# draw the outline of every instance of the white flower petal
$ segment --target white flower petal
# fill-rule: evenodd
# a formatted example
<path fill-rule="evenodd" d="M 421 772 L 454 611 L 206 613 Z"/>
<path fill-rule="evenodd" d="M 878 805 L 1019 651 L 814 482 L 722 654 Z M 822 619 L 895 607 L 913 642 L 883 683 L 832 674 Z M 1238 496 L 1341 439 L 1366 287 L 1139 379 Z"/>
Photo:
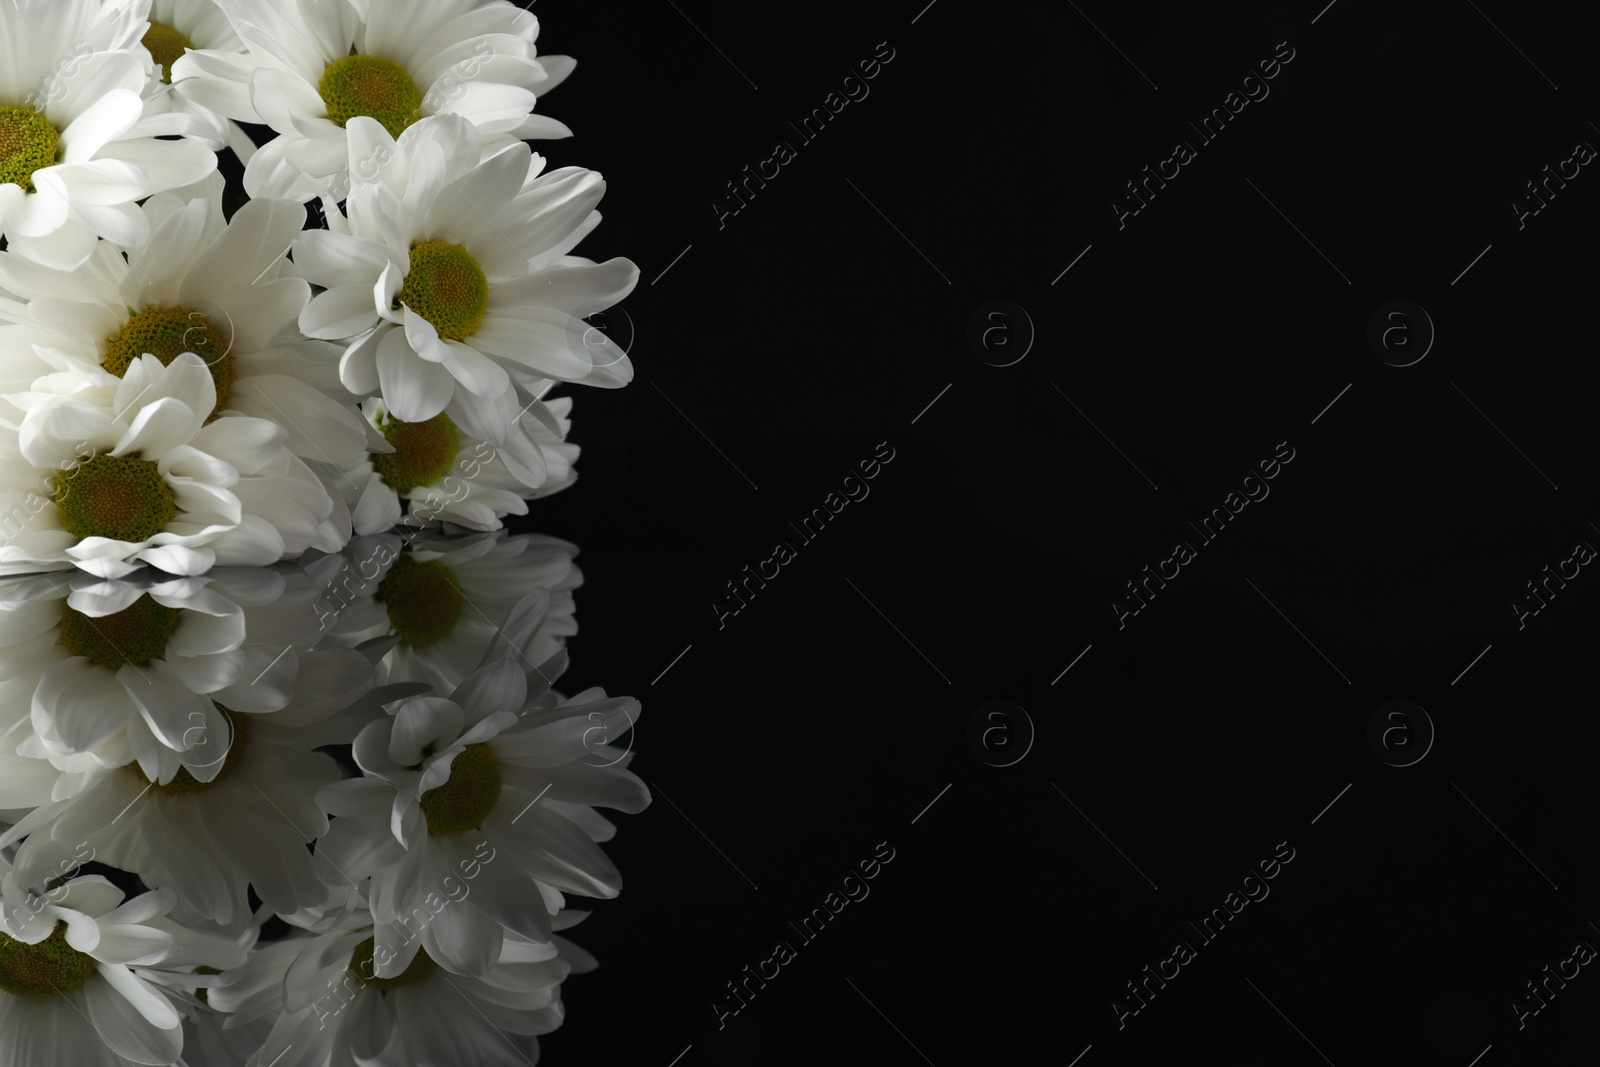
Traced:
<path fill-rule="evenodd" d="M 141 1063 L 161 1064 L 174 1062 L 182 1046 L 181 1018 L 172 1005 L 152 984 L 136 976 L 123 965 L 101 962 L 96 969 L 106 984 L 91 983 L 88 996 L 91 1021 L 106 1042 L 119 1054 Z"/>
<path fill-rule="evenodd" d="M 385 406 L 398 418 L 407 422 L 422 422 L 432 418 L 444 410 L 455 390 L 455 380 L 446 367 L 420 358 L 411 348 L 405 331 L 396 329 L 385 334 L 379 346 L 376 360 L 378 377 Z"/>

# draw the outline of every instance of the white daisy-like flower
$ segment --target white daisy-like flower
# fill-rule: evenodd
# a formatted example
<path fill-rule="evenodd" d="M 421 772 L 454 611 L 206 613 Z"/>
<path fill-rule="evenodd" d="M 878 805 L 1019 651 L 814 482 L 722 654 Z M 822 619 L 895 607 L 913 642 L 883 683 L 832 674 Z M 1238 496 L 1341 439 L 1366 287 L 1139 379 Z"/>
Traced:
<path fill-rule="evenodd" d="M 249 962 L 220 976 L 209 992 L 208 1003 L 226 1014 L 226 1027 L 271 1022 L 271 1033 L 248 1063 L 250 1067 L 356 1067 L 369 1063 L 392 1067 L 481 1067 L 484 1063 L 538 1063 L 538 1036 L 557 1029 L 565 1017 L 559 987 L 568 974 L 593 970 L 596 960 L 587 952 L 558 934 L 542 944 L 507 932 L 498 963 L 479 976 L 451 974 L 418 949 L 402 974 L 380 978 L 373 917 L 362 909 L 315 933 L 300 933 L 259 947 Z M 553 920 L 554 929 L 569 929 L 585 916 L 569 912 Z M 458 906 L 439 894 L 437 906 L 441 916 Z M 463 877 L 450 879 L 459 888 L 474 884 Z"/>
<path fill-rule="evenodd" d="M 193 50 L 172 65 L 175 91 L 198 105 L 240 121 L 270 125 L 279 136 L 261 146 L 248 162 L 244 182 L 251 197 L 289 197 L 304 202 L 324 193 L 341 200 L 348 187 L 346 125 L 358 116 L 369 116 L 396 135 L 426 115 L 458 114 L 473 124 L 494 148 L 527 139 L 571 136 L 565 124 L 532 112 L 536 99 L 570 74 L 575 62 L 565 56 L 536 57 L 537 17 L 506 0 L 217 0 L 245 46 L 244 54 L 208 49 Z"/>
<path fill-rule="evenodd" d="M 156 76 L 147 91 L 147 113 L 156 114 L 171 111 L 193 116 L 196 132 L 190 136 L 203 137 L 214 149 L 231 148 L 242 163 L 247 163 L 255 150 L 255 144 L 237 123 L 172 90 L 172 65 L 190 49 L 205 49 L 216 53 L 243 54 L 245 48 L 221 7 L 213 0 L 152 0 L 149 15 L 149 27 L 140 41 L 152 56 Z"/>
<path fill-rule="evenodd" d="M 120 379 L 102 370 L 79 371 L 62 359 L 69 395 L 42 390 L 62 383 L 43 379 L 35 391 L 7 397 L 18 418 L 0 411 L 0 514 L 39 503 L 27 526 L 0 546 L 0 574 L 76 567 L 107 578 L 128 574 L 142 561 L 177 575 L 199 575 L 215 564 L 260 565 L 295 556 L 316 544 L 333 506 L 319 479 L 286 447 L 287 431 L 276 423 L 244 416 L 212 419 L 217 392 L 212 370 L 193 352 L 181 352 L 165 367 L 153 353 L 137 356 Z"/>
<path fill-rule="evenodd" d="M 179 900 L 174 916 L 184 922 L 210 921 L 230 930 L 248 923 L 251 913 L 246 893 L 249 887 L 275 912 L 291 912 L 323 902 L 329 894 L 313 873 L 308 844 L 327 830 L 327 820 L 315 801 L 317 790 L 342 778 L 335 759 L 315 749 L 328 744 L 349 744 L 366 722 L 383 717 L 382 705 L 416 692 L 416 686 L 374 687 L 373 657 L 354 649 L 328 648 L 300 656 L 296 698 L 275 713 L 254 715 L 223 709 L 228 733 L 205 739 L 219 764 L 204 781 L 182 768 L 166 783 L 154 782 L 134 763 L 98 771 L 71 795 L 45 802 L 0 837 L 0 848 L 24 838 L 15 858 L 16 875 L 27 884 L 42 882 L 89 849 L 95 860 L 138 875 L 146 884 L 171 889 Z"/>
<path fill-rule="evenodd" d="M 441 520 L 479 531 L 500 530 L 504 516 L 528 514 L 526 501 L 564 489 L 575 481 L 578 447 L 563 440 L 570 427 L 571 398 L 558 398 L 548 403 L 535 403 L 518 422 L 517 433 L 509 444 L 499 449 L 465 435 L 444 412 L 423 423 L 406 423 L 392 417 L 379 399 L 373 398 L 360 404 L 365 416 L 395 450 L 389 454 L 370 454 L 341 468 L 342 477 L 335 482 L 351 512 L 356 534 L 373 534 L 403 524 L 416 527 Z M 401 500 L 409 505 L 403 515 Z"/>
<path fill-rule="evenodd" d="M 338 350 L 327 342 L 304 339 L 295 324 L 311 293 L 285 255 L 306 220 L 303 207 L 286 200 L 249 201 L 228 221 L 222 212 L 222 176 L 214 174 L 201 195 L 185 201 L 167 193 L 152 197 L 140 208 L 150 227 L 150 243 L 125 255 L 104 241 L 81 267 L 71 271 L 46 270 L 14 253 L 0 252 L 0 287 L 28 304 L 24 315 L 0 303 L 0 317 L 31 329 L 11 335 L 12 353 L 0 359 L 0 377 L 13 380 L 47 374 L 57 353 L 72 357 L 68 370 L 102 369 L 120 378 L 146 352 L 168 365 L 182 352 L 192 352 L 209 367 L 217 397 L 209 416 L 244 415 L 283 426 L 289 451 L 307 460 L 347 464 L 365 455 L 367 432 L 350 396 L 336 381 Z M 35 354 L 15 350 L 29 341 Z"/>
<path fill-rule="evenodd" d="M 7 870 L 4 880 L 4 906 L 0 908 L 0 1062 L 10 1067 L 128 1067 L 128 1063 L 162 1065 L 175 1063 L 183 1050 L 182 1015 L 171 991 L 185 987 L 185 974 L 201 966 L 223 971 L 244 965 L 248 956 L 240 945 L 225 937 L 188 928 L 167 917 L 175 898 L 168 890 L 156 890 L 124 901 L 124 893 L 101 875 L 77 877 L 43 895 L 28 893 Z"/>
<path fill-rule="evenodd" d="M 506 535 L 504 530 L 453 537 L 428 530 L 409 534 L 402 553 L 396 539 L 377 539 L 359 567 L 360 583 L 351 583 L 351 598 L 328 630 L 338 644 L 357 644 L 381 635 L 398 635 L 399 643 L 379 665 L 382 682 L 424 682 L 440 692 L 450 692 L 477 668 L 497 656 L 512 656 L 523 670 L 531 670 L 554 656 L 577 629 L 573 592 L 584 579 L 573 559 L 579 549 L 571 543 L 543 535 Z"/>
<path fill-rule="evenodd" d="M 519 415 L 552 379 L 614 389 L 632 380 L 628 354 L 607 337 L 574 326 L 628 296 L 639 278 L 637 266 L 621 257 L 599 264 L 567 254 L 597 224 L 605 183 L 598 173 L 571 166 L 541 175 L 544 160 L 519 141 L 479 161 L 479 134 L 465 119 L 448 115 L 429 118 L 394 138 L 373 119 L 353 119 L 348 126 L 351 169 L 357 180 L 346 203 L 347 218 L 331 213 L 328 230 L 305 231 L 295 243 L 294 260 L 307 280 L 326 287 L 301 314 L 301 327 L 310 338 L 354 338 L 340 364 L 341 381 L 356 396 L 380 394 L 389 413 L 407 422 L 425 422 L 443 412 L 472 436 L 500 447 L 512 440 Z"/>
<path fill-rule="evenodd" d="M 0 231 L 12 249 L 40 263 L 61 268 L 76 267 L 91 255 L 99 235 L 129 247 L 143 244 L 149 233 L 135 202 L 157 192 L 195 182 L 216 169 L 216 156 L 201 140 L 158 140 L 159 136 L 191 133 L 192 119 L 180 114 L 147 114 L 143 94 L 152 76 L 151 57 L 139 42 L 147 26 L 148 0 L 0 0 L 0 40 L 5 42 L 7 59 L 0 67 Z"/>
<path fill-rule="evenodd" d="M 326 884 L 372 877 L 371 908 L 377 922 L 378 976 L 388 978 L 403 972 L 419 948 L 452 972 L 478 976 L 497 962 L 503 928 L 534 941 L 547 941 L 564 892 L 611 899 L 620 891 L 621 877 L 595 841 L 612 827 L 593 811 L 594 805 L 635 813 L 651 802 L 645 783 L 625 768 L 631 754 L 607 764 L 591 761 L 595 733 L 620 733 L 640 717 L 639 701 L 590 689 L 547 710 L 535 706 L 549 683 L 503 658 L 474 671 L 449 697 L 413 697 L 394 704 L 393 713 L 366 726 L 354 741 L 354 758 L 366 776 L 323 787 L 318 800 L 336 818 L 317 845 L 317 872 Z M 470 894 L 432 918 L 425 898 L 457 870 L 476 860 L 480 866 Z"/>

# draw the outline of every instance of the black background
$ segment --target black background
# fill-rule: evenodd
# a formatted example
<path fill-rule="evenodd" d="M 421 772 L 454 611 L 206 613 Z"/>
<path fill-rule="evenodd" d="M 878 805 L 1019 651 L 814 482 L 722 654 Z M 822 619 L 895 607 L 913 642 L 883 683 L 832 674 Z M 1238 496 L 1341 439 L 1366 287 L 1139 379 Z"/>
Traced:
<path fill-rule="evenodd" d="M 577 136 L 534 145 L 554 167 L 581 163 L 608 176 L 604 223 L 577 251 L 638 262 L 642 280 L 624 303 L 637 378 L 620 392 L 573 388 L 581 481 L 513 525 L 577 541 L 584 575 L 566 692 L 593 685 L 641 697 L 646 715 L 630 741 L 656 800 L 607 846 L 627 885 L 572 934 L 602 965 L 564 987 L 568 1022 L 541 1042 L 546 1064 L 886 1064 L 1182 1062 L 1548 1064 L 1591 1052 L 1600 980 L 1589 965 L 1519 1031 L 1511 1000 L 1583 939 L 1597 945 L 1591 566 L 1519 630 L 1511 599 L 1597 530 L 1591 292 L 1600 178 L 1587 166 L 1519 231 L 1511 199 L 1582 140 L 1598 145 L 1593 16 L 1502 3 L 1072 4 L 926 2 L 749 6 L 701 0 L 620 6 L 543 0 L 540 52 L 577 55 L 576 74 L 539 104 Z M 1365 343 L 1368 315 L 1395 298 L 1425 307 L 1438 337 L 1420 364 L 1388 366 Z M 1421 763 L 1391 768 L 1366 743 L 1368 716 L 1393 698 L 1425 707 L 1438 735 Z M 1025 307 L 1037 336 L 1021 363 L 989 366 L 966 343 L 969 315 L 993 298 Z M 1021 705 L 1037 734 L 1020 763 L 990 767 L 967 744 L 969 716 L 991 698 Z M 883 841 L 896 857 L 812 944 L 788 931 Z M 1188 931 L 1281 841 L 1295 856 L 1212 944 Z M 1211 545 L 1187 532 L 1283 441 L 1295 457 Z M 1188 130 L 1285 40 L 1295 57 L 1210 145 Z M 810 545 L 789 530 L 883 441 L 895 457 Z M 1108 202 L 1182 139 L 1198 156 L 1120 230 Z M 1182 538 L 1199 554 L 1121 630 L 1110 601 Z M 895 55 L 811 144 L 790 130 L 883 42 Z M 720 1028 L 710 1001 L 782 939 L 799 955 Z M 1198 956 L 1120 1030 L 1111 1002 L 1182 939 Z M 720 628 L 712 600 L 782 539 L 799 555 Z M 720 226 L 712 200 L 783 140 L 797 156 Z"/>

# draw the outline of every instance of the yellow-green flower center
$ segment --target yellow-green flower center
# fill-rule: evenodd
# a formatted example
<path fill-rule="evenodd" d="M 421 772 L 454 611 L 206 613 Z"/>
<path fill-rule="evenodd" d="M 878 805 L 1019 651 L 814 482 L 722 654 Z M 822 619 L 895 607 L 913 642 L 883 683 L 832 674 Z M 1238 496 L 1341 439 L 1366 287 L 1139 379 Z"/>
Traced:
<path fill-rule="evenodd" d="M 126 542 L 144 542 L 163 529 L 178 513 L 175 495 L 163 478 L 156 463 L 136 457 L 102 454 L 52 476 L 52 496 L 62 528 L 80 538 L 103 537 Z"/>
<path fill-rule="evenodd" d="M 121 611 L 102 616 L 90 616 L 71 607 L 64 601 L 58 643 L 73 655 L 86 657 L 93 662 L 114 670 L 126 663 L 141 666 L 163 656 L 167 644 L 180 622 L 180 611 L 155 602 L 147 593 Z"/>
<path fill-rule="evenodd" d="M 179 305 L 160 307 L 152 305 L 139 312 L 129 309 L 131 318 L 117 333 L 107 338 L 102 367 L 119 378 L 125 376 L 129 366 L 143 354 L 153 354 L 165 367 L 184 352 L 194 353 L 208 365 L 215 386 L 216 402 L 210 416 L 223 409 L 236 376 L 236 370 L 229 336 L 200 311 Z"/>
<path fill-rule="evenodd" d="M 398 975 L 388 978 L 380 978 L 375 975 L 374 951 L 374 938 L 369 937 L 355 947 L 349 965 L 349 971 L 367 986 L 380 990 L 391 990 L 414 984 L 426 978 L 437 969 L 437 964 L 420 945 L 411 963 Z"/>
<path fill-rule="evenodd" d="M 463 597 L 448 567 L 438 560 L 419 561 L 408 554 L 397 559 L 376 590 L 375 598 L 386 605 L 392 632 L 399 635 L 403 644 L 424 647 L 434 644 L 449 636 L 462 611 Z"/>
<path fill-rule="evenodd" d="M 216 975 L 224 973 L 224 972 L 216 968 L 206 965 L 202 965 L 195 968 L 194 973 L 202 975 Z M 209 987 L 197 987 L 195 990 L 195 997 L 202 1002 L 208 1004 L 208 999 Z"/>
<path fill-rule="evenodd" d="M 366 116 L 376 119 L 394 138 L 420 118 L 423 95 L 405 68 L 392 60 L 370 55 L 350 55 L 328 64 L 317 88 L 325 103 L 329 119 L 342 128 L 353 117 Z"/>
<path fill-rule="evenodd" d="M 30 193 L 34 187 L 31 179 L 35 170 L 55 165 L 60 134 L 42 113 L 26 105 L 0 106 L 0 184 L 17 184 Z"/>
<path fill-rule="evenodd" d="M 417 423 L 409 423 L 385 416 L 379 419 L 379 428 L 385 438 L 395 449 L 394 453 L 372 455 L 371 460 L 375 470 L 386 484 L 402 495 L 419 486 L 433 485 L 445 476 L 456 462 L 458 447 L 457 429 L 447 415 L 442 412 L 431 419 Z"/>
<path fill-rule="evenodd" d="M 0 990 L 18 997 L 45 997 L 65 995 L 82 986 L 97 971 L 94 958 L 72 948 L 66 941 L 67 924 L 59 919 L 51 934 L 44 940 L 32 945 L 21 942 L 4 933 L 0 933 Z"/>
<path fill-rule="evenodd" d="M 452 836 L 479 828 L 493 809 L 500 795 L 502 779 L 499 761 L 488 743 L 468 744 L 450 763 L 450 778 L 446 783 L 421 794 L 420 803 L 431 836 Z"/>
<path fill-rule="evenodd" d="M 231 726 L 231 739 L 220 769 L 210 781 L 200 781 L 185 767 L 180 767 L 170 782 L 163 784 L 151 782 L 152 789 L 167 795 L 183 795 L 204 791 L 222 782 L 230 771 L 239 761 L 243 753 L 251 716 L 234 712 L 220 704 L 215 705 Z M 132 773 L 142 781 L 150 782 L 136 762 L 123 765 L 125 770 Z M 207 743 L 190 749 L 189 755 L 217 750 L 210 744 L 213 738 L 202 738 Z"/>
<path fill-rule="evenodd" d="M 472 335 L 482 324 L 488 305 L 488 283 L 482 268 L 464 246 L 440 240 L 414 242 L 410 249 L 410 267 L 398 299 L 433 325 L 441 338 L 460 341 Z"/>
<path fill-rule="evenodd" d="M 142 41 L 144 45 L 151 53 L 154 60 L 162 69 L 164 82 L 171 83 L 171 69 L 173 63 L 184 55 L 187 49 L 194 47 L 194 43 L 186 34 L 174 27 L 152 19 Z"/>

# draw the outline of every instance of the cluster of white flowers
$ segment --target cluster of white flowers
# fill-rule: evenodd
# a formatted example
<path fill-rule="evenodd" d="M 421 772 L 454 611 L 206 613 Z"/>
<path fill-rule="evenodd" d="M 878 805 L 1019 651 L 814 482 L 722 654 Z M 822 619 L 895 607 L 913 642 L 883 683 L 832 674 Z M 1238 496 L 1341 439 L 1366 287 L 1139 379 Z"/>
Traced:
<path fill-rule="evenodd" d="M 623 387 L 633 376 L 627 354 L 584 321 L 630 294 L 639 272 L 626 258 L 597 263 L 570 253 L 599 222 L 604 180 L 581 167 L 546 170 L 526 140 L 571 134 L 534 104 L 573 70 L 570 57 L 537 55 L 538 19 L 508 0 L 0 0 L 0 623 L 0 1066 L 429 1067 L 538 1060 L 538 1037 L 562 1022 L 561 981 L 596 961 L 559 934 L 581 919 L 567 896 L 615 897 L 621 878 L 600 847 L 616 829 L 596 808 L 640 812 L 651 798 L 616 746 L 640 715 L 633 698 L 556 691 L 575 624 L 576 546 L 550 537 L 506 534 L 502 520 L 575 480 L 570 398 L 548 395 L 558 384 Z M 246 200 L 230 214 L 219 153 L 238 158 Z"/>

